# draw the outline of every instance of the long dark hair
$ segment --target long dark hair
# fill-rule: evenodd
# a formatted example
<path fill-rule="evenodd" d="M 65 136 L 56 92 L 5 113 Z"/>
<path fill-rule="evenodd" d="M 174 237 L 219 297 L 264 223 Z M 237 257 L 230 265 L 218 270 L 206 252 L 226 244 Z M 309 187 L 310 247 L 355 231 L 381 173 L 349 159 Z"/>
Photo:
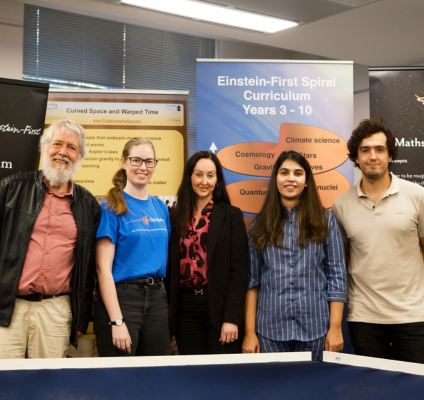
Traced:
<path fill-rule="evenodd" d="M 227 192 L 221 164 L 219 160 L 215 154 L 207 151 L 199 151 L 192 155 L 188 161 L 184 169 L 182 180 L 177 193 L 177 197 L 178 199 L 176 208 L 170 213 L 172 229 L 176 231 L 180 237 L 184 238 L 186 236 L 190 219 L 196 204 L 196 197 L 192 187 L 191 177 L 195 166 L 200 159 L 209 159 L 214 163 L 216 168 L 217 184 L 213 192 L 213 201 L 217 203 L 230 204 L 229 196 Z"/>
<path fill-rule="evenodd" d="M 325 241 L 328 235 L 328 224 L 326 218 L 326 214 L 319 197 L 318 192 L 310 165 L 303 155 L 295 151 L 284 151 L 278 158 L 275 163 L 273 168 L 269 185 L 269 190 L 262 209 L 256 217 L 251 233 L 252 244 L 257 251 L 263 251 L 267 245 L 283 248 L 284 238 L 284 226 L 286 222 L 286 214 L 280 200 L 280 194 L 277 187 L 277 177 L 279 169 L 285 160 L 292 160 L 298 164 L 305 170 L 306 176 L 305 187 L 301 195 L 298 206 L 299 230 L 297 241 L 300 247 L 305 247 L 311 242 L 321 242 Z"/>
<path fill-rule="evenodd" d="M 112 211 L 115 211 L 116 215 L 120 215 L 125 214 L 129 211 L 122 192 L 125 188 L 127 181 L 127 177 L 126 172 L 122 167 L 113 175 L 112 182 L 114 187 L 110 189 L 106 196 L 107 204 L 106 208 Z M 147 145 L 151 147 L 154 153 L 155 159 L 156 157 L 155 149 L 153 143 L 149 139 L 141 137 L 134 137 L 127 142 L 124 146 L 122 153 L 122 157 L 126 160 L 129 156 L 131 149 L 136 146 L 143 145 Z"/>

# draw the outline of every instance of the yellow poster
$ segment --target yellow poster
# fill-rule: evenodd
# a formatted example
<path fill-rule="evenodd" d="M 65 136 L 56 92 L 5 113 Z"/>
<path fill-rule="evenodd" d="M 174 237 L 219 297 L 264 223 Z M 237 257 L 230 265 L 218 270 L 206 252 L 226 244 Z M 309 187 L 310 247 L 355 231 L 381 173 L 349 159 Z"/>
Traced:
<path fill-rule="evenodd" d="M 188 106 L 188 92 L 157 92 L 107 90 L 81 91 L 52 91 L 49 95 L 46 118 L 46 128 L 56 121 L 64 119 L 71 119 L 81 124 L 85 130 L 89 153 L 74 178 L 75 182 L 86 187 L 94 196 L 103 197 L 112 186 L 111 180 L 114 174 L 121 166 L 120 161 L 123 147 L 127 141 L 134 137 L 144 137 L 150 139 L 155 147 L 158 163 L 152 179 L 149 183 L 149 194 L 164 198 L 171 198 L 175 196 L 181 179 L 185 162 L 187 158 Z"/>

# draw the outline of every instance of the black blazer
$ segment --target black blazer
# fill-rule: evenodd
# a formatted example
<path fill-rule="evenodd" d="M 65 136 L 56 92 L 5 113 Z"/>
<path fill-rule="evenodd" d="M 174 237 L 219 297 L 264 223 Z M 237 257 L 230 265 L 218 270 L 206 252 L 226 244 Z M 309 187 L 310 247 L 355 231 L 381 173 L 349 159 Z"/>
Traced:
<path fill-rule="evenodd" d="M 241 210 L 234 206 L 214 203 L 207 238 L 207 271 L 209 302 L 209 311 L 212 324 L 219 332 L 224 322 L 232 323 L 241 326 L 243 320 L 244 304 L 247 287 L 248 254 L 246 230 Z M 172 333 L 176 333 L 179 295 L 180 289 L 179 283 L 180 273 L 180 237 L 173 231 L 171 235 L 167 276 L 170 305 L 170 328 Z"/>

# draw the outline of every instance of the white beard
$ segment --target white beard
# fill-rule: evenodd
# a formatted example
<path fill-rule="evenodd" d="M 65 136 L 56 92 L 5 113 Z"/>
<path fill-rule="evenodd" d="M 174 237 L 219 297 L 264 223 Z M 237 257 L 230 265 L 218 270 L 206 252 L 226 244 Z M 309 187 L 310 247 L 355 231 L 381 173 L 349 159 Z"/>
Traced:
<path fill-rule="evenodd" d="M 80 159 L 74 165 L 67 157 L 59 156 L 55 156 L 54 158 L 60 159 L 68 162 L 67 168 L 61 169 L 57 169 L 53 167 L 52 158 L 48 158 L 48 157 L 45 153 L 42 159 L 42 168 L 44 176 L 51 187 L 59 187 L 67 183 L 72 180 L 73 175 L 77 172 L 80 166 Z"/>

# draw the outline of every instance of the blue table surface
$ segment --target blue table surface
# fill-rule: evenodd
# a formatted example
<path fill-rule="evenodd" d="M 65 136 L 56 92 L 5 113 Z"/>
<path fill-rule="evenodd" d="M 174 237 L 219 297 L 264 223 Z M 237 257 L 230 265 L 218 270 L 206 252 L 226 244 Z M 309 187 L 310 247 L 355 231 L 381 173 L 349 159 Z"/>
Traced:
<path fill-rule="evenodd" d="M 310 362 L 217 365 L 120 368 L 0 371 L 0 400 L 29 399 L 57 400 L 90 399 L 156 399 L 200 399 L 204 400 L 229 399 L 258 399 L 262 400 L 275 399 L 372 399 L 399 400 L 424 399 L 424 377 L 415 375 L 328 363 Z"/>

